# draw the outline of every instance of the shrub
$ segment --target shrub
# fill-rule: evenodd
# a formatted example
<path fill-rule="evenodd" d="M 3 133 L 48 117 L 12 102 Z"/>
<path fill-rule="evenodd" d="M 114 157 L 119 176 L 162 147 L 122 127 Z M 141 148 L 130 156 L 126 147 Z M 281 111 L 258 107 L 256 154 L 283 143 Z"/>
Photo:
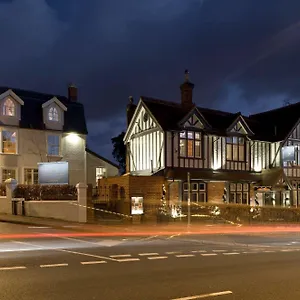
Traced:
<path fill-rule="evenodd" d="M 14 192 L 14 198 L 23 198 L 26 200 L 77 200 L 77 190 L 75 186 L 69 185 L 25 185 L 19 184 L 16 188 Z"/>

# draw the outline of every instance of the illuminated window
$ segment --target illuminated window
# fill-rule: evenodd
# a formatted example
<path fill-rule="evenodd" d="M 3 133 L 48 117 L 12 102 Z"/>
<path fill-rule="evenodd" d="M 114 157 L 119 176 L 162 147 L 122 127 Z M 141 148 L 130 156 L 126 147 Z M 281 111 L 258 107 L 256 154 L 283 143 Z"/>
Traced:
<path fill-rule="evenodd" d="M 245 141 L 243 137 L 227 137 L 226 140 L 226 154 L 227 160 L 232 161 L 245 161 Z"/>
<path fill-rule="evenodd" d="M 190 189 L 191 202 L 199 203 L 200 202 L 206 202 L 206 184 L 203 182 L 196 181 L 192 180 Z M 188 184 L 189 183 L 185 182 L 183 184 L 183 200 L 186 201 L 188 200 Z"/>
<path fill-rule="evenodd" d="M 51 156 L 59 156 L 60 154 L 60 137 L 57 135 L 48 135 L 47 140 L 48 155 Z"/>
<path fill-rule="evenodd" d="M 180 156 L 183 157 L 193 157 L 200 158 L 202 153 L 201 148 L 202 143 L 201 142 L 201 133 L 198 132 L 186 131 L 180 133 Z"/>
<path fill-rule="evenodd" d="M 13 178 L 11 179 L 16 179 L 16 170 L 14 169 L 2 169 L 2 180 L 3 184 L 7 179 Z"/>
<path fill-rule="evenodd" d="M 12 131 L 8 131 L 4 130 L 3 132 L 2 130 L 2 153 L 11 154 L 16 154 L 17 152 L 17 143 L 16 132 Z"/>
<path fill-rule="evenodd" d="M 48 119 L 51 121 L 58 121 L 58 112 L 56 108 L 55 107 L 51 107 L 49 110 L 48 115 Z"/>
<path fill-rule="evenodd" d="M 104 177 L 106 172 L 106 168 L 102 167 L 96 167 L 96 185 L 98 185 L 98 180 Z"/>
<path fill-rule="evenodd" d="M 3 106 L 3 115 L 10 116 L 15 116 L 15 106 L 14 102 L 10 99 L 6 99 Z"/>
<path fill-rule="evenodd" d="M 29 185 L 34 184 L 38 184 L 38 169 L 25 168 L 24 171 L 24 184 Z"/>
<path fill-rule="evenodd" d="M 229 203 L 242 204 L 248 204 L 249 194 L 249 184 L 247 183 L 231 183 L 229 186 Z"/>

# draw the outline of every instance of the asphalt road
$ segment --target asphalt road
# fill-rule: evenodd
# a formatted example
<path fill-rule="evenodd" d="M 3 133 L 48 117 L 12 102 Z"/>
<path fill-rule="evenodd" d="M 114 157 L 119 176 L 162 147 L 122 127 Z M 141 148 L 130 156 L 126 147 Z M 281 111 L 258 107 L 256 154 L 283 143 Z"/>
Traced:
<path fill-rule="evenodd" d="M 43 233 L 43 238 L 19 239 L 0 239 L 0 299 L 15 299 L 30 300 L 34 299 L 53 300 L 101 299 L 106 300 L 165 300 L 178 299 L 182 300 L 201 299 L 273 300 L 280 299 L 300 299 L 299 273 L 300 247 L 300 237 L 299 233 L 271 234 L 252 234 L 189 236 L 176 235 L 171 236 L 109 237 L 60 237 L 52 236 L 63 230 L 30 226 L 26 226 L 0 223 L 0 232 L 5 233 Z M 67 228 L 62 232 L 68 232 Z"/>

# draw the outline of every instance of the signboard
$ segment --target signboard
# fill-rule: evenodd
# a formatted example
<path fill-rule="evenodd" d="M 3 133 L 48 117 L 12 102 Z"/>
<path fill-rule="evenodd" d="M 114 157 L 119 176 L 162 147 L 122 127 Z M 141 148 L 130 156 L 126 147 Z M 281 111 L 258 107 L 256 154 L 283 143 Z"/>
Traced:
<path fill-rule="evenodd" d="M 282 148 L 282 161 L 285 162 L 291 162 L 295 161 L 295 147 L 293 146 L 286 146 Z"/>
<path fill-rule="evenodd" d="M 131 197 L 131 214 L 134 215 L 139 215 L 143 214 L 143 197 Z"/>
<path fill-rule="evenodd" d="M 59 185 L 68 184 L 69 182 L 69 173 L 68 162 L 48 162 L 46 163 L 39 163 L 38 166 L 38 180 L 39 184 L 55 185 Z"/>

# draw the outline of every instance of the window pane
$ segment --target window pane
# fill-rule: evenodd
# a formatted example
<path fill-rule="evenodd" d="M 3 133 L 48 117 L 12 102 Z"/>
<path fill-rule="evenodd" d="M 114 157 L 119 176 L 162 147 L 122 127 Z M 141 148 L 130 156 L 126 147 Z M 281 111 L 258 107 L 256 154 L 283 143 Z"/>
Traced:
<path fill-rule="evenodd" d="M 186 140 L 180 140 L 180 156 L 184 157 L 185 155 L 186 157 Z"/>
<path fill-rule="evenodd" d="M 16 154 L 16 152 L 17 146 L 16 148 L 17 141 L 16 136 L 16 132 L 10 131 L 2 131 L 2 151 L 3 153 L 12 154 Z"/>
<path fill-rule="evenodd" d="M 10 99 L 7 99 L 4 104 L 3 109 L 3 115 L 10 116 L 15 116 L 15 106 L 14 102 Z"/>
<path fill-rule="evenodd" d="M 238 138 L 237 137 L 233 137 L 232 139 L 232 143 L 235 144 L 239 143 L 238 142 Z"/>
<path fill-rule="evenodd" d="M 248 202 L 248 194 L 249 193 L 245 192 L 243 194 L 242 204 L 247 204 Z"/>
<path fill-rule="evenodd" d="M 196 183 L 192 183 L 192 190 L 194 191 L 198 191 L 198 184 Z"/>
<path fill-rule="evenodd" d="M 236 184 L 232 183 L 231 185 L 230 183 L 230 191 L 236 191 Z"/>
<path fill-rule="evenodd" d="M 201 157 L 201 142 L 196 140 L 195 143 L 195 157 Z"/>
<path fill-rule="evenodd" d="M 12 169 L 3 169 L 2 172 L 2 182 L 4 182 L 8 179 L 13 178 L 11 179 L 16 179 L 16 171 Z"/>
<path fill-rule="evenodd" d="M 206 194 L 204 193 L 199 193 L 199 200 L 197 201 L 202 202 L 206 202 Z"/>
<path fill-rule="evenodd" d="M 191 193 L 191 201 L 196 202 L 198 202 L 198 193 Z"/>
<path fill-rule="evenodd" d="M 232 143 L 232 137 L 226 137 L 226 143 Z"/>
<path fill-rule="evenodd" d="M 38 184 L 38 169 L 34 169 L 33 172 L 33 184 Z"/>
<path fill-rule="evenodd" d="M 244 191 L 248 191 L 249 190 L 249 186 L 248 183 L 244 183 L 243 185 L 243 189 Z"/>
<path fill-rule="evenodd" d="M 205 191 L 205 183 L 199 183 L 199 190 L 201 191 Z"/>
<path fill-rule="evenodd" d="M 242 193 L 236 193 L 236 203 L 241 204 L 242 202 Z"/>
<path fill-rule="evenodd" d="M 237 191 L 242 191 L 242 184 L 238 183 L 236 186 Z"/>
<path fill-rule="evenodd" d="M 244 161 L 245 159 L 245 152 L 244 145 L 239 145 L 239 161 Z"/>
<path fill-rule="evenodd" d="M 183 201 L 187 201 L 188 199 L 188 194 L 186 191 L 183 195 Z"/>
<path fill-rule="evenodd" d="M 32 170 L 30 169 L 24 169 L 24 184 L 27 185 L 32 184 Z"/>
<path fill-rule="evenodd" d="M 48 135 L 48 155 L 58 156 L 60 152 L 59 137 L 58 135 Z"/>
<path fill-rule="evenodd" d="M 239 144 L 244 144 L 244 138 L 240 137 L 239 137 L 238 141 L 239 139 Z"/>
<path fill-rule="evenodd" d="M 184 183 L 183 186 L 183 188 L 186 192 L 188 189 L 188 183 Z"/>
<path fill-rule="evenodd" d="M 238 147 L 235 143 L 232 147 L 234 148 L 232 148 L 233 152 L 232 155 L 233 153 L 232 159 L 233 157 L 233 161 L 238 161 Z"/>
<path fill-rule="evenodd" d="M 195 133 L 195 139 L 200 140 L 201 138 L 201 134 L 199 133 Z"/>
<path fill-rule="evenodd" d="M 192 132 L 188 132 L 188 139 L 194 139 L 194 133 Z"/>
<path fill-rule="evenodd" d="M 193 157 L 194 155 L 194 141 L 192 140 L 187 140 L 188 145 L 187 149 L 188 151 L 188 155 L 189 157 Z"/>
<path fill-rule="evenodd" d="M 229 202 L 231 203 L 235 203 L 235 195 L 237 194 L 233 193 L 230 193 Z"/>
<path fill-rule="evenodd" d="M 186 136 L 186 132 L 180 132 L 180 138 L 185 138 Z"/>
<path fill-rule="evenodd" d="M 227 146 L 226 152 L 227 160 L 232 160 L 232 145 L 230 144 L 225 145 Z"/>

